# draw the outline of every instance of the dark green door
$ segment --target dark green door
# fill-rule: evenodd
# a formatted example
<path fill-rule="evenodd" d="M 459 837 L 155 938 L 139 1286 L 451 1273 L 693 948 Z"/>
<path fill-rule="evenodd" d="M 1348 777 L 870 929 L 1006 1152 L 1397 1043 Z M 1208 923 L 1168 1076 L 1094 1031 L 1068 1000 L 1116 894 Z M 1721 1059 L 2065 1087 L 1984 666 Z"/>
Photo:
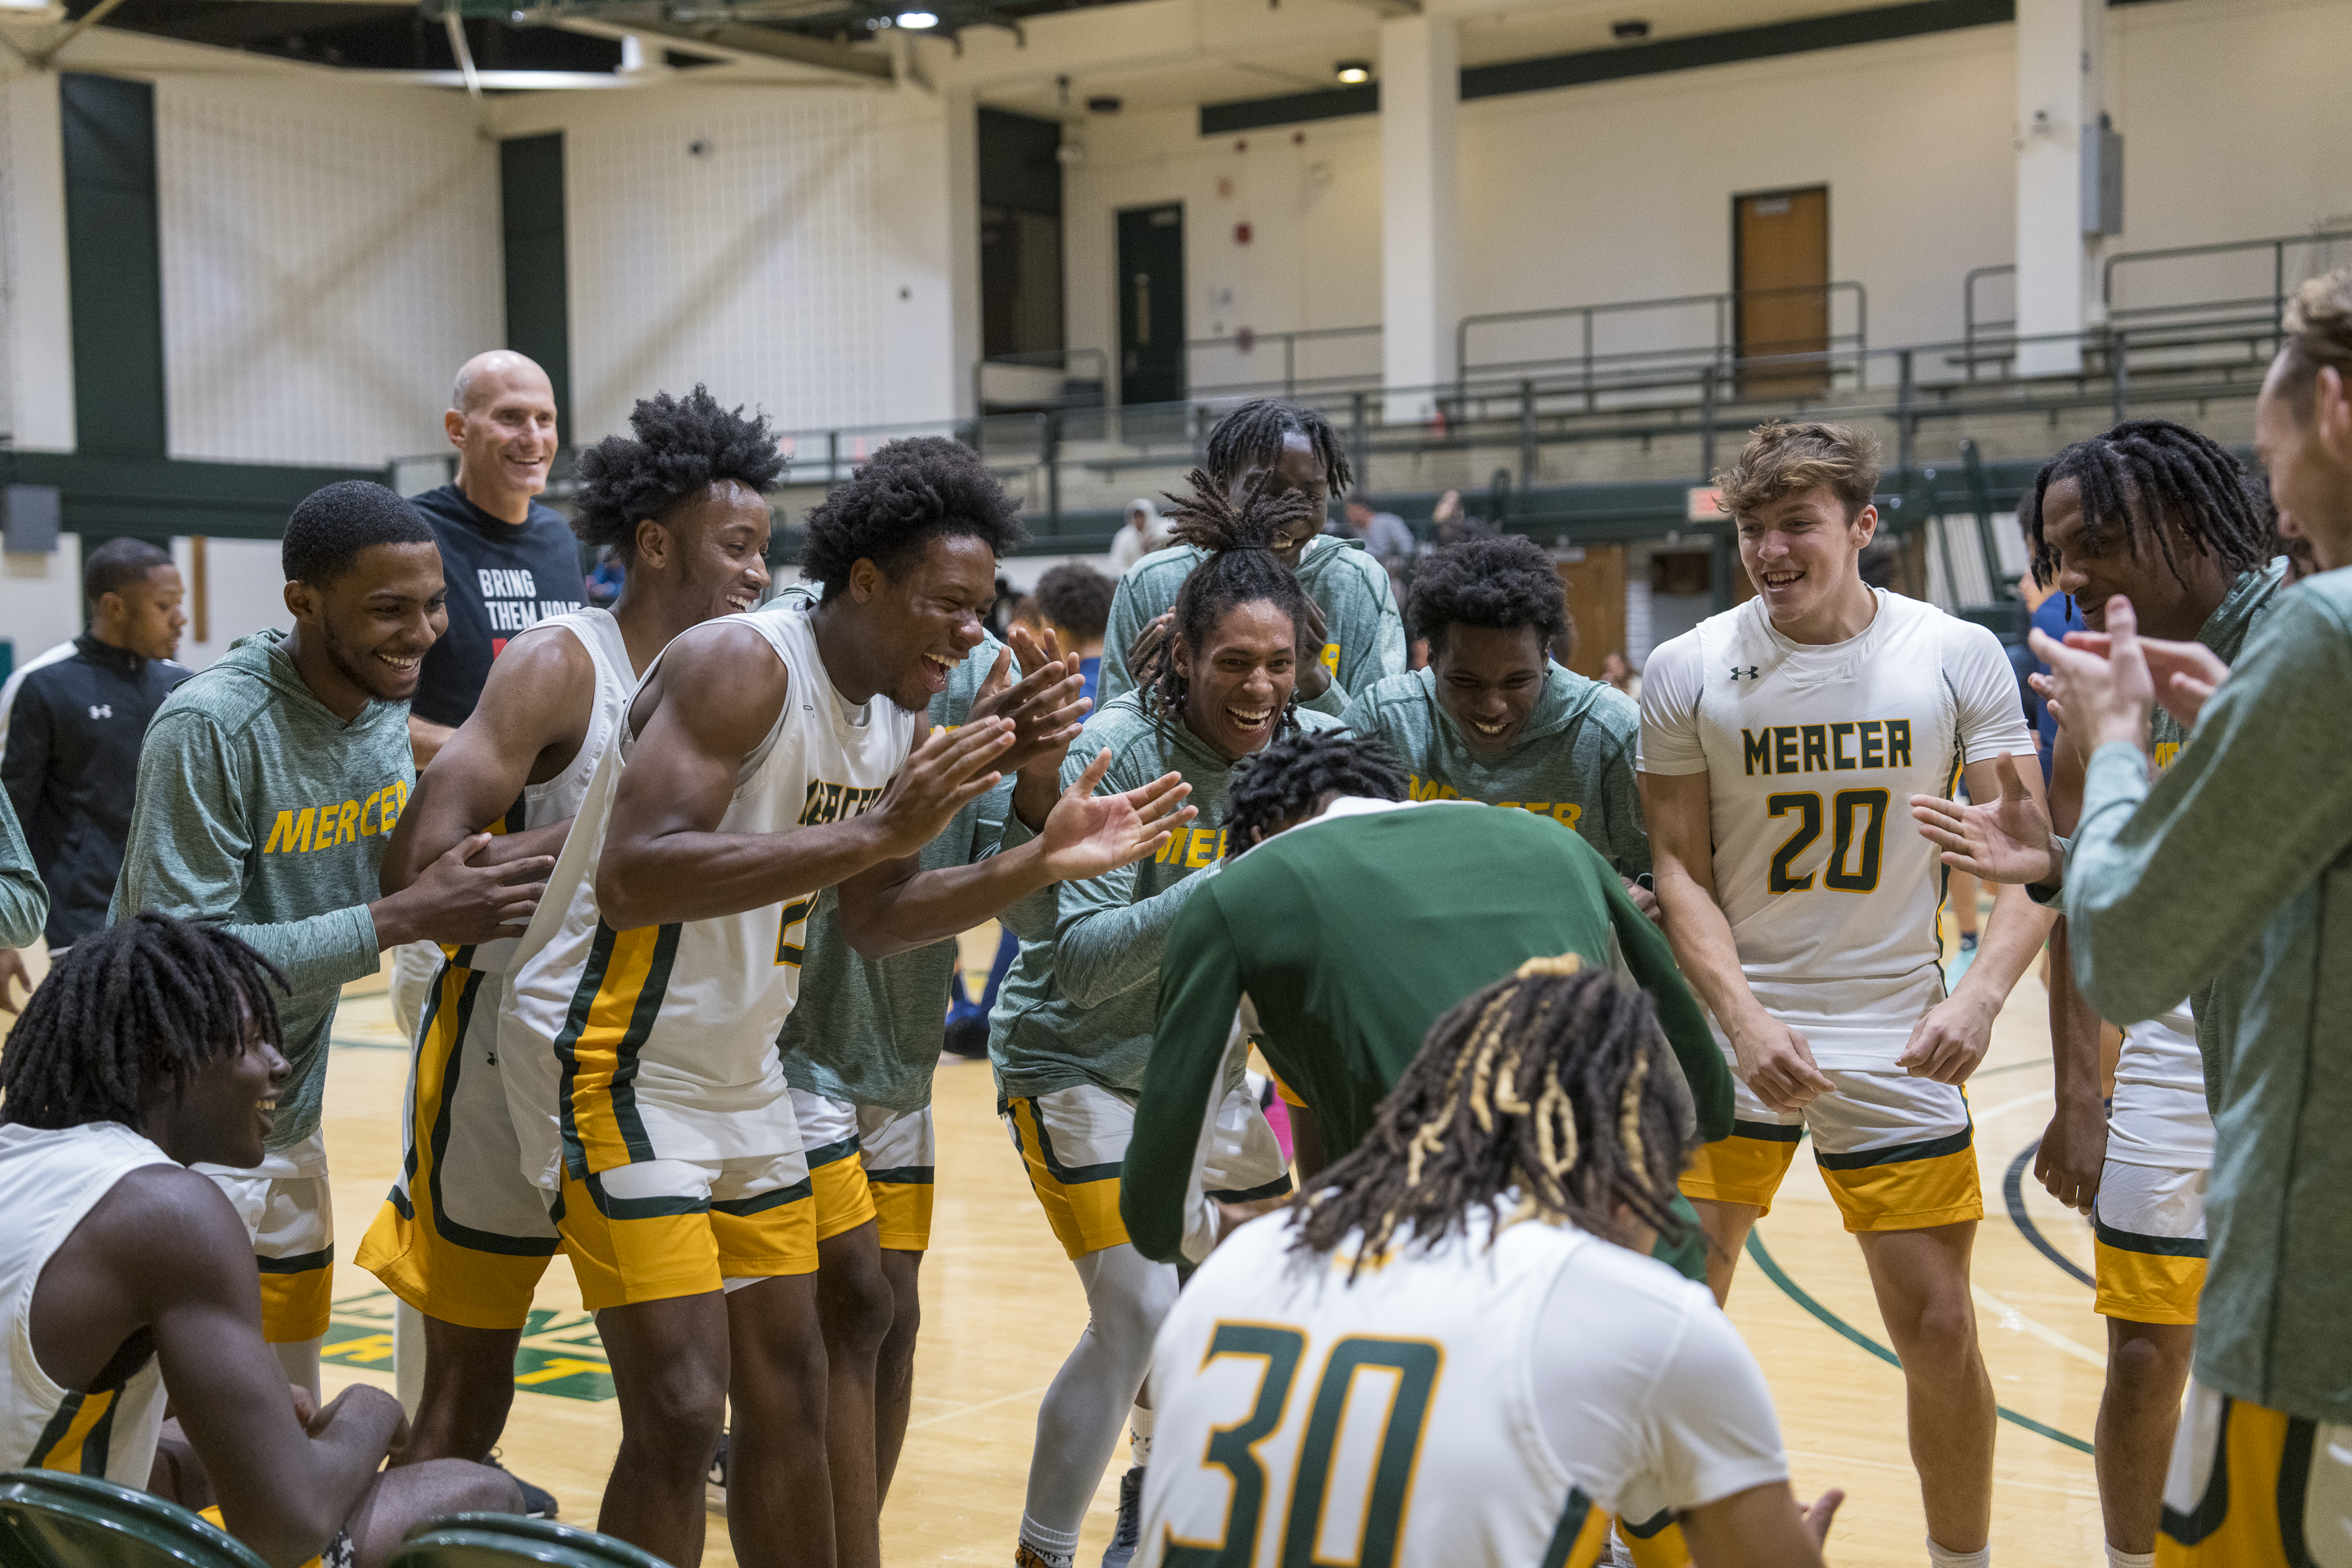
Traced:
<path fill-rule="evenodd" d="M 1121 355 L 1121 402 L 1126 405 L 1178 402 L 1186 397 L 1182 205 L 1170 204 L 1118 213 L 1119 312 Z"/>

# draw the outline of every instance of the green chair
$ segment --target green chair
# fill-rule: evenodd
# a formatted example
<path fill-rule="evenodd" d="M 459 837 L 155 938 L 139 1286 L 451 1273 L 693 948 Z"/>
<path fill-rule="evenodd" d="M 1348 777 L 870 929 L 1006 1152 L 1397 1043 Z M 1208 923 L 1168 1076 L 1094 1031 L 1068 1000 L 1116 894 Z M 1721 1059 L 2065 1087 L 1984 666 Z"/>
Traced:
<path fill-rule="evenodd" d="M 387 1568 L 511 1568 L 523 1563 L 544 1563 L 558 1568 L 670 1568 L 663 1560 L 614 1537 L 548 1521 L 499 1513 L 463 1513 L 421 1523 L 411 1530 L 388 1562 Z"/>
<path fill-rule="evenodd" d="M 100 1479 L 56 1470 L 34 1469 L 0 1473 L 0 1563 L 15 1568 L 268 1568 L 262 1559 L 226 1532 L 189 1511 L 163 1499 Z"/>

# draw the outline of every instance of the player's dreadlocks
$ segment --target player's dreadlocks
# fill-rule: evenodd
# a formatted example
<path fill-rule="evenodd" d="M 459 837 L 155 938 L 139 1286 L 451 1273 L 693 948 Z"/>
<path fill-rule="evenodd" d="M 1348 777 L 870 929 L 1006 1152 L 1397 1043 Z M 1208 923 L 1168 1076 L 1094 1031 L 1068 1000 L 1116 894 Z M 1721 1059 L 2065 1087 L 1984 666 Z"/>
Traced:
<path fill-rule="evenodd" d="M 1229 487 L 1253 465 L 1271 467 L 1281 460 L 1286 435 L 1298 433 L 1308 440 L 1326 468 L 1328 487 L 1332 493 L 1345 493 L 1352 484 L 1353 474 L 1336 430 L 1318 411 L 1265 398 L 1245 403 L 1230 412 L 1211 432 L 1202 458 L 1207 471 L 1221 486 Z"/>
<path fill-rule="evenodd" d="M 1671 1239 L 1685 1229 L 1670 1209 L 1685 1157 L 1688 1100 L 1646 996 L 1570 956 L 1528 960 L 1515 975 L 1473 994 L 1433 1024 L 1419 1055 L 1381 1105 L 1370 1135 L 1297 1201 L 1306 1208 L 1294 1244 L 1297 1250 L 1328 1253 L 1357 1231 L 1363 1239 L 1349 1272 L 1382 1257 L 1402 1227 L 1424 1249 L 1464 1226 L 1469 1209 L 1484 1204 L 1499 1225 L 1518 1218 L 1571 1222 L 1600 1236 L 1616 1238 L 1621 1207 Z M 1503 1196 L 1516 1189 L 1519 1199 L 1512 1214 L 1499 1211 Z"/>
<path fill-rule="evenodd" d="M 1443 649 L 1446 629 L 1456 623 L 1499 629 L 1532 626 L 1538 631 L 1538 643 L 1546 648 L 1569 624 L 1563 584 L 1551 556 L 1528 537 L 1515 535 L 1465 541 L 1433 551 L 1415 570 L 1409 611 L 1415 633 L 1429 640 L 1433 653 Z"/>
<path fill-rule="evenodd" d="M 2272 551 L 2272 532 L 2248 494 L 2243 469 L 2233 455 L 2209 437 L 2168 420 L 2134 420 L 2061 450 L 2040 472 L 2019 508 L 2030 542 L 2036 581 L 2048 586 L 2055 578 L 2058 558 L 2043 535 L 2042 510 L 2048 488 L 2062 480 L 2074 479 L 2081 493 L 2084 549 L 2101 553 L 2120 535 L 2135 559 L 2150 544 L 2184 586 L 2187 579 L 2164 524 L 2168 521 L 2198 553 L 2212 557 L 2231 578 L 2262 564 Z"/>
<path fill-rule="evenodd" d="M 1179 638 L 1194 655 L 1205 647 L 1220 618 L 1238 605 L 1265 601 L 1292 621 L 1295 643 L 1303 643 L 1310 620 L 1308 601 L 1295 574 L 1282 565 L 1270 548 L 1276 532 L 1313 514 L 1312 502 L 1294 491 L 1272 496 L 1261 486 L 1238 507 L 1209 474 L 1195 468 L 1188 476 L 1189 497 L 1170 496 L 1175 538 L 1208 552 L 1180 588 L 1165 635 L 1146 629 L 1129 655 L 1138 691 L 1156 715 L 1168 717 L 1182 711 L 1190 680 L 1174 655 Z M 1296 728 L 1296 716 L 1286 709 L 1284 727 Z"/>
<path fill-rule="evenodd" d="M 629 417 L 635 438 L 610 434 L 582 452 L 572 529 L 581 541 L 595 549 L 613 548 L 625 564 L 633 558 L 637 522 L 662 518 L 677 505 L 698 497 L 711 485 L 733 479 L 757 494 L 766 495 L 780 480 L 787 465 L 764 415 L 745 419 L 740 407 L 727 410 L 699 383 L 682 399 L 662 392 L 636 402 Z"/>
<path fill-rule="evenodd" d="M 1395 801 L 1408 798 L 1408 776 L 1388 746 L 1380 739 L 1331 731 L 1304 731 L 1277 737 L 1243 765 L 1230 786 L 1224 816 L 1228 856 L 1236 855 L 1278 831 L 1278 824 L 1308 812 L 1326 792 Z"/>
<path fill-rule="evenodd" d="M 64 1128 L 103 1120 L 136 1125 L 150 1099 L 167 1082 L 174 1094 L 184 1092 L 190 1078 L 211 1062 L 237 1053 L 255 1032 L 274 1042 L 280 1035 L 272 986 L 287 989 L 283 973 L 247 944 L 218 925 L 180 921 L 151 911 L 76 941 L 32 997 L 0 1055 L 0 1121 L 42 1128 Z"/>

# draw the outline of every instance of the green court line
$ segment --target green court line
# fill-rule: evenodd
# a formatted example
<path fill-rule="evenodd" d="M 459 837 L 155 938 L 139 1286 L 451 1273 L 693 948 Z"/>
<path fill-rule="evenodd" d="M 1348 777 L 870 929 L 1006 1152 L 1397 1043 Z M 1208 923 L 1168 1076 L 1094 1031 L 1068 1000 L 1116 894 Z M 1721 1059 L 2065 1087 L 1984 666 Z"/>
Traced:
<path fill-rule="evenodd" d="M 1751 1229 L 1746 1249 L 1769 1280 L 1795 1302 L 1844 1338 L 1891 1365 L 1900 1367 L 1899 1357 L 1890 1349 L 1850 1324 L 1810 1295 L 1790 1278 L 1764 1246 L 1759 1235 Z M 2092 1444 L 1997 1404 L 2000 1418 L 2087 1455 L 2095 1451 Z"/>

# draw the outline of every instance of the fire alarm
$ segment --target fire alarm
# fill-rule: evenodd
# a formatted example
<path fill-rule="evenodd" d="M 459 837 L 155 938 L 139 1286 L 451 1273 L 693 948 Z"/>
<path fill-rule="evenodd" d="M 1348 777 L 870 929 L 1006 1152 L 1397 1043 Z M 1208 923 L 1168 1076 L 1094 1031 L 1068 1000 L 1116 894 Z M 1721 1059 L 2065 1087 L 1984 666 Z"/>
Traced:
<path fill-rule="evenodd" d="M 1251 225 L 1245 222 L 1235 225 L 1234 235 L 1235 244 L 1246 246 L 1251 242 L 1252 235 Z"/>

